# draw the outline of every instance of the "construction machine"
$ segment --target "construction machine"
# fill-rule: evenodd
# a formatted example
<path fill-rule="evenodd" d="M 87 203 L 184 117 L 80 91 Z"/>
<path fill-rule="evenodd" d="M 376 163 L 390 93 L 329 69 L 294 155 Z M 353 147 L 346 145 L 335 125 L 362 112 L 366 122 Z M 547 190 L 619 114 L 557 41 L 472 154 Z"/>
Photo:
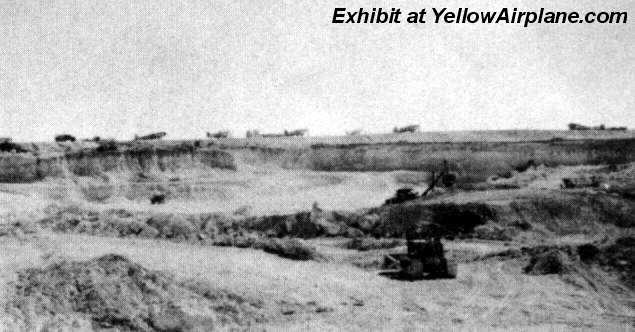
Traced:
<path fill-rule="evenodd" d="M 432 179 L 427 188 L 421 195 L 418 195 L 412 188 L 406 187 L 398 189 L 393 197 L 385 200 L 384 205 L 397 204 L 425 197 L 438 185 L 439 181 L 444 187 L 449 188 L 454 186 L 456 182 L 457 176 L 453 173 L 450 172 L 448 162 L 444 160 L 443 164 L 443 168 L 440 173 L 435 175 L 435 172 L 432 172 Z"/>
<path fill-rule="evenodd" d="M 457 264 L 449 261 L 445 258 L 443 245 L 440 238 L 441 237 L 427 238 L 407 239 L 407 253 L 393 253 L 385 255 L 384 260 L 384 268 L 387 269 L 383 274 L 391 275 L 400 279 L 414 280 L 425 279 L 452 278 L 456 278 L 457 272 Z"/>
<path fill-rule="evenodd" d="M 442 278 L 455 278 L 457 274 L 457 264 L 449 261 L 445 258 L 441 237 L 443 233 L 439 226 L 432 223 L 423 224 L 414 222 L 406 227 L 405 232 L 407 247 L 407 253 L 392 253 L 384 256 L 384 268 L 389 270 L 381 272 L 383 274 L 407 280 Z M 456 175 L 450 172 L 447 161 L 444 161 L 442 170 L 437 176 L 433 173 L 432 180 L 425 191 L 419 196 L 409 188 L 399 189 L 394 197 L 386 200 L 385 205 L 396 204 L 424 197 L 430 193 L 440 181 L 446 188 L 454 185 L 456 181 Z"/>

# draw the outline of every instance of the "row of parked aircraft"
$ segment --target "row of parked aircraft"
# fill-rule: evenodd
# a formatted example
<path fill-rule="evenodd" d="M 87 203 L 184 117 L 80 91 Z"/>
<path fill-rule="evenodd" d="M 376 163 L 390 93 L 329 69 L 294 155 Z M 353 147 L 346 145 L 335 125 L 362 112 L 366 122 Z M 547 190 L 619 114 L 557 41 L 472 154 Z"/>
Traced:
<path fill-rule="evenodd" d="M 285 130 L 280 133 L 262 133 L 258 130 L 249 130 L 245 133 L 247 138 L 258 137 L 298 137 L 307 136 L 308 132 L 308 129 L 297 129 L 295 130 Z M 134 141 L 147 140 L 154 140 L 161 139 L 168 134 L 165 132 L 157 132 L 140 136 L 135 134 Z M 420 125 L 410 125 L 403 127 L 393 127 L 393 133 L 413 133 L 419 131 Z M 207 132 L 205 136 L 209 139 L 218 139 L 231 137 L 231 132 L 227 130 L 221 130 L 223 131 L 211 132 Z M 77 141 L 76 137 L 68 134 L 63 134 L 55 136 L 55 142 L 73 142 Z M 351 136 L 363 134 L 361 129 L 356 130 L 349 131 L 345 133 Z M 84 139 L 84 141 L 100 141 L 100 136 L 96 136 L 88 139 Z"/>

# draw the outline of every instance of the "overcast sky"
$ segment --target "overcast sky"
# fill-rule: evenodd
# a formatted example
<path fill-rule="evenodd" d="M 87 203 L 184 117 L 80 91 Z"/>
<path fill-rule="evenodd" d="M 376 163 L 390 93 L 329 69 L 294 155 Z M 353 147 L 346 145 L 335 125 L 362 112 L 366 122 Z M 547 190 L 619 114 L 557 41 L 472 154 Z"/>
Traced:
<path fill-rule="evenodd" d="M 298 1 L 60 1 L 0 0 L 0 136 L 11 136 L 19 140 L 49 140 L 54 134 L 69 133 L 82 137 L 94 136 L 128 138 L 137 133 L 166 130 L 171 138 L 203 137 L 206 131 L 228 129 L 241 136 L 247 128 L 273 132 L 288 128 L 308 128 L 312 134 L 339 134 L 358 127 L 373 132 L 389 131 L 393 126 L 417 123 L 428 131 L 486 129 L 564 128 L 568 122 L 635 126 L 635 1 Z M 333 7 L 400 7 L 405 11 L 417 11 L 424 7 L 469 7 L 476 10 L 499 9 L 502 4 L 523 9 L 588 10 L 628 10 L 629 23 L 617 25 L 534 25 L 527 28 L 515 25 L 331 25 Z"/>

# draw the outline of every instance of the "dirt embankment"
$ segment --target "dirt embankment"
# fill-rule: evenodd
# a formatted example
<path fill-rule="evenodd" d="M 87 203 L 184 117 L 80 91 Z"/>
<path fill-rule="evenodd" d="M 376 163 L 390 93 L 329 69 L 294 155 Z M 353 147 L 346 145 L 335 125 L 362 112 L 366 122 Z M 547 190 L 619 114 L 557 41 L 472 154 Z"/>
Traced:
<path fill-rule="evenodd" d="M 186 214 L 153 214 L 149 212 L 133 212 L 122 210 L 91 211 L 72 206 L 68 207 L 50 207 L 46 213 L 50 216 L 41 220 L 39 224 L 59 232 L 82 233 L 105 236 L 159 238 L 208 244 L 253 247 L 259 238 L 281 238 L 285 237 L 308 238 L 337 236 L 354 237 L 403 238 L 408 230 L 415 230 L 428 235 L 438 235 L 448 238 L 476 238 L 508 241 L 539 242 L 558 237 L 573 235 L 596 237 L 600 234 L 614 235 L 626 232 L 634 226 L 635 202 L 617 196 L 579 192 L 547 192 L 526 198 L 518 198 L 508 202 L 432 203 L 424 201 L 379 207 L 351 212 L 314 210 L 285 215 L 274 215 L 254 217 L 216 213 Z"/>
<path fill-rule="evenodd" d="M 66 330 L 73 327 L 78 330 L 111 329 L 126 331 L 193 331 L 214 330 L 221 327 L 244 327 L 254 323 L 264 321 L 265 317 L 262 311 L 264 304 L 260 301 L 245 298 L 239 295 L 199 282 L 180 281 L 164 273 L 149 270 L 123 256 L 111 254 L 85 261 L 62 261 L 39 268 L 31 268 L 21 271 L 15 283 L 15 291 L 8 303 L 7 311 L 13 319 L 15 326 L 30 330 Z"/>
<path fill-rule="evenodd" d="M 267 148 L 263 147 L 227 148 L 240 162 L 253 165 L 271 164 L 285 168 L 309 169 L 319 171 L 382 171 L 405 170 L 433 172 L 442 170 L 444 160 L 449 163 L 450 169 L 464 179 L 471 178 L 475 181 L 481 181 L 490 176 L 511 171 L 524 165 L 531 161 L 536 165 L 544 164 L 551 167 L 561 165 L 588 165 L 635 162 L 635 139 L 622 139 L 618 140 L 549 141 L 537 142 L 462 142 L 361 144 L 326 145 L 321 143 L 307 148 Z"/>
<path fill-rule="evenodd" d="M 526 259 L 526 264 L 522 272 L 533 275 L 555 274 L 586 277 L 583 282 L 590 283 L 592 288 L 594 282 L 598 282 L 601 277 L 594 273 L 593 267 L 599 267 L 603 272 L 607 272 L 617 277 L 621 283 L 631 290 L 635 290 L 635 235 L 620 235 L 613 239 L 606 239 L 582 244 L 536 245 L 510 249 L 480 256 L 474 260 L 480 260 L 497 259 L 501 260 L 514 259 Z M 579 282 L 579 280 L 567 279 L 570 281 Z"/>
<path fill-rule="evenodd" d="M 236 165 L 233 156 L 228 152 L 216 150 L 203 150 L 186 147 L 157 148 L 148 146 L 133 148 L 116 148 L 106 151 L 95 149 L 84 151 L 72 151 L 50 156 L 39 156 L 27 153 L 0 155 L 0 182 L 11 182 L 16 183 L 37 181 L 49 177 L 80 176 L 100 176 L 107 172 L 131 174 L 140 173 L 152 173 L 168 171 L 185 171 L 194 169 L 219 168 L 236 170 Z"/>
<path fill-rule="evenodd" d="M 457 173 L 461 181 L 474 182 L 482 181 L 493 175 L 507 173 L 529 163 L 548 166 L 567 165 L 586 165 L 626 163 L 635 161 L 635 139 L 594 140 L 563 140 L 520 142 L 407 142 L 344 144 L 337 145 L 323 144 L 295 147 L 244 146 L 240 147 L 213 142 L 171 143 L 105 143 L 95 146 L 68 147 L 62 151 L 30 150 L 26 153 L 5 153 L 0 156 L 0 182 L 27 182 L 40 180 L 48 176 L 74 175 L 79 176 L 95 176 L 108 171 L 126 171 L 141 172 L 190 169 L 200 167 L 235 169 L 243 164 L 258 167 L 267 166 L 318 171 L 383 171 L 406 170 L 432 172 L 442 170 L 444 160 L 448 162 L 451 171 Z"/>
<path fill-rule="evenodd" d="M 426 227 L 431 232 L 445 236 L 471 236 L 476 226 L 484 224 L 493 217 L 491 208 L 484 204 L 435 204 L 427 206 L 415 206 L 411 209 L 405 210 L 399 207 L 390 207 L 351 212 L 325 211 L 301 212 L 292 214 L 249 217 L 216 213 L 190 214 L 135 212 L 120 210 L 92 211 L 73 206 L 48 208 L 46 212 L 49 216 L 37 222 L 40 226 L 64 233 L 84 233 L 94 235 L 125 237 L 163 238 L 178 241 L 198 242 L 217 245 L 228 245 L 249 247 L 258 238 L 308 238 L 341 236 L 353 238 L 370 236 L 381 237 L 402 237 L 410 227 Z M 19 222 L 8 225 L 20 225 Z"/>

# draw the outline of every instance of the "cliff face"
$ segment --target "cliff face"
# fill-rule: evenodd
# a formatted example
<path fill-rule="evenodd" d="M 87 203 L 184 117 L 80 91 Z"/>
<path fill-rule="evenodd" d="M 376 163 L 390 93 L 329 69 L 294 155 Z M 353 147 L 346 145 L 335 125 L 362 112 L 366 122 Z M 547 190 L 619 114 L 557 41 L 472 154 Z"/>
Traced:
<path fill-rule="evenodd" d="M 171 172 L 203 168 L 218 168 L 235 170 L 239 165 L 247 165 L 256 167 L 271 166 L 289 169 L 302 169 L 318 171 L 358 171 L 363 172 L 405 170 L 431 172 L 441 170 L 444 161 L 448 162 L 450 169 L 461 177 L 473 181 L 481 181 L 490 176 L 505 172 L 531 164 L 552 166 L 565 165 L 590 165 L 634 162 L 635 158 L 635 138 L 607 140 L 554 140 L 538 142 L 488 142 L 380 143 L 332 145 L 316 144 L 309 147 L 299 147 L 279 148 L 254 146 L 234 147 L 221 145 L 202 148 L 186 144 L 170 144 L 144 146 L 106 145 L 81 150 L 57 151 L 48 157 L 35 157 L 36 153 L 0 153 L 0 182 L 32 182 L 48 177 L 60 177 L 69 175 L 84 176 L 94 176 L 106 172 Z"/>
<path fill-rule="evenodd" d="M 531 161 L 536 165 L 544 164 L 548 166 L 569 165 L 591 165 L 617 163 L 625 163 L 635 161 L 635 139 L 618 140 L 519 142 L 469 142 L 407 143 L 327 145 L 315 145 L 310 148 L 296 149 L 254 148 L 232 149 L 232 153 L 243 163 L 252 165 L 273 164 L 284 168 L 307 169 L 318 171 L 387 171 L 400 170 L 423 171 L 441 171 L 444 160 L 448 162 L 451 170 L 462 176 L 482 180 L 492 175 L 526 165 Z"/>
<path fill-rule="evenodd" d="M 103 151 L 73 152 L 42 158 L 27 154 L 7 154 L 0 156 L 0 182 L 10 182 L 14 183 L 38 181 L 47 177 L 82 176 L 97 176 L 105 172 L 153 173 L 194 169 L 217 168 L 236 170 L 236 165 L 234 159 L 230 153 L 216 150 L 172 149 L 144 149 L 142 150 L 112 151 Z"/>

